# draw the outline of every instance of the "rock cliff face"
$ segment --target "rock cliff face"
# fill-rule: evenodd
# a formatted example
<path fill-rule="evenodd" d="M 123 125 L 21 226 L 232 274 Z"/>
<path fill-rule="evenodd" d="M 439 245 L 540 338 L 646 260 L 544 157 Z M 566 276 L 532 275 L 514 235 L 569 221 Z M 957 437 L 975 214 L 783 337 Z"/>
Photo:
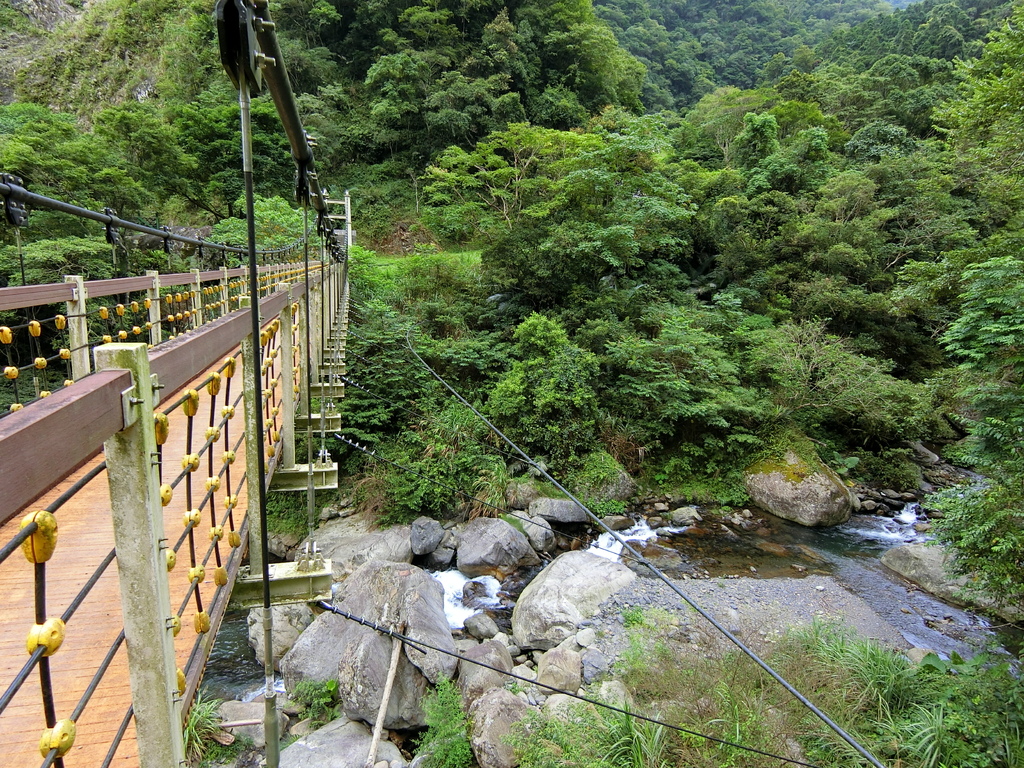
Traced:
<path fill-rule="evenodd" d="M 748 469 L 745 476 L 746 488 L 755 504 L 774 515 L 810 527 L 832 526 L 846 522 L 855 508 L 856 498 L 838 475 L 814 457 L 799 456 L 793 449 L 787 449 L 781 458 L 759 462 Z"/>
<path fill-rule="evenodd" d="M 74 16 L 76 12 L 75 8 L 63 0 L 9 0 L 11 6 L 16 10 L 22 13 L 35 25 L 47 31 L 53 31 L 61 22 Z"/>
<path fill-rule="evenodd" d="M 64 21 L 73 17 L 77 12 L 75 8 L 63 0 L 5 0 L 0 6 L 7 5 L 13 10 L 8 12 L 11 18 L 7 25 L 0 24 L 0 104 L 13 102 L 15 95 L 15 84 L 17 73 L 29 66 L 46 39 L 47 35 Z"/>

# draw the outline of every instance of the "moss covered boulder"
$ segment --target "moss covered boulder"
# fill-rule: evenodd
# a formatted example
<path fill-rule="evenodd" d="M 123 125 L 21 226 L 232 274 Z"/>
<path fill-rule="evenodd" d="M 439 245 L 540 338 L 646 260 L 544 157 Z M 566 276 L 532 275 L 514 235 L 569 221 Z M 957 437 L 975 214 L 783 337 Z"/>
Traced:
<path fill-rule="evenodd" d="M 857 503 L 856 498 L 838 475 L 820 461 L 813 452 L 786 449 L 780 457 L 759 461 L 745 472 L 745 487 L 756 505 L 777 516 L 810 527 L 831 526 L 846 522 Z"/>

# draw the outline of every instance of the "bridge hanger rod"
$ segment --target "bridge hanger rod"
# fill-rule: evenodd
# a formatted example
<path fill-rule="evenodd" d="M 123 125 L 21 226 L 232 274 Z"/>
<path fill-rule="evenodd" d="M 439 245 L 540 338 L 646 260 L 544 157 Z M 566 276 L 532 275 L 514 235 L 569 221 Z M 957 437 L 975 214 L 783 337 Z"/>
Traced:
<path fill-rule="evenodd" d="M 293 90 L 291 86 L 281 49 L 276 36 L 275 25 L 270 16 L 268 0 L 257 0 L 254 4 L 256 17 L 255 30 L 256 38 L 265 57 L 261 72 L 275 104 L 291 147 L 292 156 L 296 164 L 299 176 L 299 197 L 308 196 L 309 203 L 321 216 L 327 212 L 326 196 L 320 185 L 316 172 L 312 146 L 314 142 L 304 129 Z"/>

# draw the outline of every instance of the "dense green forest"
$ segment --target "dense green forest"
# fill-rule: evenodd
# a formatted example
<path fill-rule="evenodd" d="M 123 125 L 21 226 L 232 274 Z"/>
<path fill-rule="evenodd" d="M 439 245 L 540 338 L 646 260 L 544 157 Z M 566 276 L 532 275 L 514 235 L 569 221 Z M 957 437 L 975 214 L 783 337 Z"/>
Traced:
<path fill-rule="evenodd" d="M 918 484 L 908 443 L 927 440 L 991 478 L 989 486 L 936 499 L 947 512 L 939 534 L 958 547 L 960 568 L 981 571 L 986 589 L 1005 601 L 1024 596 L 1022 339 L 1020 121 L 1024 10 L 996 0 L 922 1 L 898 10 L 878 1 L 533 0 L 284 0 L 272 7 L 307 127 L 317 136 L 321 178 L 353 189 L 361 244 L 398 259 L 359 250 L 353 261 L 359 334 L 351 349 L 373 365 L 353 365 L 353 374 L 372 394 L 353 389 L 344 403 L 348 431 L 394 460 L 493 499 L 523 467 L 490 449 L 484 435 L 409 356 L 405 339 L 512 437 L 593 502 L 623 468 L 643 484 L 711 503 L 743 504 L 742 469 L 784 444 L 808 439 L 822 459 L 857 480 L 897 488 Z M 0 0 L 11 87 L 0 111 L 0 170 L 19 174 L 33 191 L 162 223 L 214 226 L 223 239 L 240 233 L 237 100 L 220 68 L 212 19 L 205 3 L 114 0 L 61 8 L 66 19 L 49 30 L 9 0 Z M 24 233 L 30 280 L 56 279 L 70 271 L 109 276 L 103 237 L 61 217 L 36 212 Z M 367 504 L 387 509 L 390 520 L 447 512 L 458 496 L 349 454 L 337 445 Z M 254 100 L 257 189 L 272 232 L 299 220 L 279 197 L 291 184 L 291 161 L 270 100 Z M 0 271 L 12 285 L 20 281 L 11 232 L 4 229 Z"/>

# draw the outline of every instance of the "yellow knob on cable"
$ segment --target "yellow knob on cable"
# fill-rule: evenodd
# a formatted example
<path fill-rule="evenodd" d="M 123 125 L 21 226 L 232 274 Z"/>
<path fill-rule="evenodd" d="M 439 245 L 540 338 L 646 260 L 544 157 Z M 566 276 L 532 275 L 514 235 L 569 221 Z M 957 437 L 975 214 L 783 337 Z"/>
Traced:
<path fill-rule="evenodd" d="M 33 523 L 37 525 L 36 531 L 32 534 L 21 545 L 23 553 L 29 562 L 36 564 L 48 561 L 55 550 L 58 536 L 58 525 L 55 516 L 44 509 L 28 513 L 20 523 L 19 530 Z"/>
<path fill-rule="evenodd" d="M 194 617 L 194 627 L 197 634 L 204 634 L 210 631 L 211 625 L 211 621 L 207 612 L 202 611 L 196 613 Z"/>
<path fill-rule="evenodd" d="M 55 750 L 58 757 L 64 756 L 74 744 L 76 735 L 76 723 L 68 718 L 56 722 L 53 728 L 45 729 L 42 733 L 39 744 L 40 755 L 44 758 L 48 757 L 51 750 Z"/>
<path fill-rule="evenodd" d="M 193 417 L 198 413 L 199 397 L 198 392 L 194 389 L 189 389 L 187 392 L 187 396 L 182 405 L 184 413 L 188 417 Z"/>
<path fill-rule="evenodd" d="M 46 657 L 52 656 L 61 646 L 65 638 L 65 623 L 59 618 L 51 618 L 40 624 L 35 624 L 30 631 L 26 641 L 26 648 L 29 655 L 33 654 L 40 646 L 45 649 L 42 655 Z"/>

